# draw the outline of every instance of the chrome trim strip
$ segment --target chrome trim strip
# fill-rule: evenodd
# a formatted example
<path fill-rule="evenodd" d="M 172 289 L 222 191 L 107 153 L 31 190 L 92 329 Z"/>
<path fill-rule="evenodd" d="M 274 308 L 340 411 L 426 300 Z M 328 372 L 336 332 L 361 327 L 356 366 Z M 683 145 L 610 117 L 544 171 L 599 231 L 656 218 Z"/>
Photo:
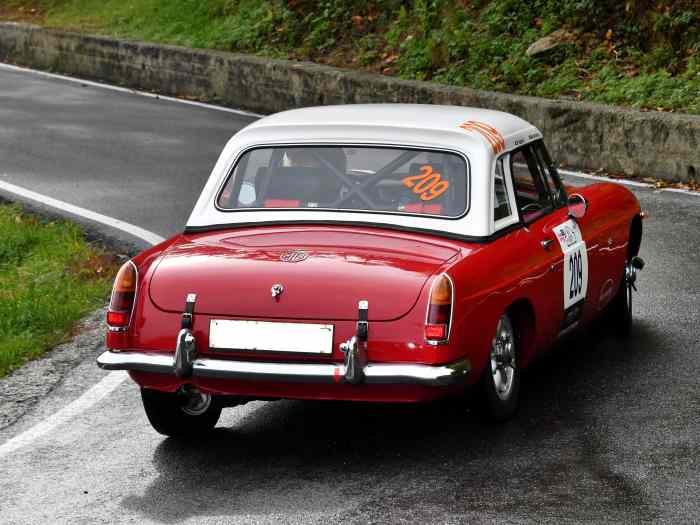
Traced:
<path fill-rule="evenodd" d="M 193 362 L 193 376 L 222 379 L 247 380 L 265 380 L 300 383 L 345 383 L 345 366 L 340 363 L 277 363 L 227 360 L 201 357 Z M 364 367 L 365 384 L 412 384 L 428 386 L 446 386 L 464 381 L 471 369 L 470 361 L 465 359 L 447 365 L 397 364 L 371 363 Z M 126 351 L 118 352 L 106 351 L 97 358 L 97 362 L 100 367 L 107 370 L 130 370 L 174 375 L 173 353 L 165 353 Z"/>
<path fill-rule="evenodd" d="M 125 352 L 118 352 L 106 351 L 97 358 L 97 363 L 102 369 L 109 370 L 130 370 L 161 373 L 169 373 L 174 374 L 174 354 L 168 353 Z"/>

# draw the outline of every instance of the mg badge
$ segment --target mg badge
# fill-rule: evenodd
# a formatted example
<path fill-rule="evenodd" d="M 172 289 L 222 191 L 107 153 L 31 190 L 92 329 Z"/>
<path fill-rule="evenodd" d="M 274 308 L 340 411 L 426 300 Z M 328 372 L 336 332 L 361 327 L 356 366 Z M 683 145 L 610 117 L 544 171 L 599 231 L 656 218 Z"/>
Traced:
<path fill-rule="evenodd" d="M 303 261 L 307 259 L 309 255 L 308 253 L 304 251 L 299 249 L 287 251 L 280 255 L 280 260 L 284 262 L 296 263 Z"/>
<path fill-rule="evenodd" d="M 272 298 L 276 299 L 283 293 L 284 289 L 283 285 L 278 283 L 279 284 L 274 284 L 271 288 L 271 292 Z"/>

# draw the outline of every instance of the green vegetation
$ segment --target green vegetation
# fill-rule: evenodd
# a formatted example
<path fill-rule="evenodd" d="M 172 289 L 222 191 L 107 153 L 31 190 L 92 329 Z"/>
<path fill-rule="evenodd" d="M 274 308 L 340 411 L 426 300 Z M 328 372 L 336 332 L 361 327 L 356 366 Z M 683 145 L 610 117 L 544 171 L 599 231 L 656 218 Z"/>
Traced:
<path fill-rule="evenodd" d="M 47 222 L 21 212 L 17 206 L 0 205 L 0 378 L 28 360 L 36 357 L 67 338 L 80 318 L 106 302 L 116 269 L 113 258 L 89 245 L 78 227 L 63 221 Z"/>
<path fill-rule="evenodd" d="M 548 97 L 561 97 L 646 108 L 700 113 L 700 0 L 393 0 L 375 1 L 341 0 L 5 0 L 11 8 L 4 16 L 26 18 L 50 26 L 189 46 L 255 53 L 267 56 L 316 61 L 344 67 L 356 67 L 405 78 L 429 80 L 470 87 Z M 525 53 L 531 44 L 556 31 L 560 37 L 558 46 L 533 57 Z"/>

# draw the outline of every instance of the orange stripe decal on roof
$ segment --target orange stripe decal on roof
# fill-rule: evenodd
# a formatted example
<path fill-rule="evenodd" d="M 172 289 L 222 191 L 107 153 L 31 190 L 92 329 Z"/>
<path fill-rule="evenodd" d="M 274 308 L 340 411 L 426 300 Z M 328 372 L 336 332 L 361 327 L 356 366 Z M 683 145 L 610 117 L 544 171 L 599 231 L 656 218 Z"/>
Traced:
<path fill-rule="evenodd" d="M 494 128 L 484 123 L 475 121 L 466 121 L 459 125 L 458 127 L 467 131 L 474 131 L 480 134 L 490 143 L 495 154 L 497 154 L 505 150 L 505 141 L 502 135 Z"/>

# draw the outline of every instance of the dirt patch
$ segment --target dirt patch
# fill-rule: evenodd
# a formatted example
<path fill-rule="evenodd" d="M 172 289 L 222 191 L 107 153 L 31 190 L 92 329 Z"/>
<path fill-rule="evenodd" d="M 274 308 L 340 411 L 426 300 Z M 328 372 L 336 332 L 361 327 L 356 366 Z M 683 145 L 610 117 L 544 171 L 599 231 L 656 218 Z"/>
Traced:
<path fill-rule="evenodd" d="M 41 24 L 45 17 L 43 12 L 38 4 L 27 3 L 29 5 L 17 7 L 0 5 L 0 18 L 6 21 L 30 23 L 31 24 Z"/>

